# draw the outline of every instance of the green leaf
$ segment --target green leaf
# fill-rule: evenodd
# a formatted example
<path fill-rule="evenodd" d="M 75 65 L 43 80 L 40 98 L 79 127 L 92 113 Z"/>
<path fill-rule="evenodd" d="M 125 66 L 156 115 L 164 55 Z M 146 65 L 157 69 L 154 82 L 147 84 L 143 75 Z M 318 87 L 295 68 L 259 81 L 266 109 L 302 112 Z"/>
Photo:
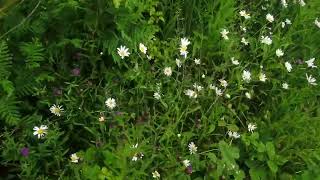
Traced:
<path fill-rule="evenodd" d="M 267 161 L 268 166 L 273 173 L 276 173 L 278 171 L 278 167 L 276 163 L 270 160 Z"/>
<path fill-rule="evenodd" d="M 269 142 L 266 143 L 266 148 L 269 159 L 274 159 L 275 155 L 275 149 L 273 143 Z"/>
<path fill-rule="evenodd" d="M 7 80 L 2 80 L 0 83 L 2 86 L 5 92 L 7 92 L 8 95 L 11 95 L 13 93 L 14 89 L 13 83 L 11 81 Z"/>
<path fill-rule="evenodd" d="M 221 152 L 222 158 L 225 162 L 227 165 L 231 165 L 235 164 L 235 159 L 238 159 L 239 157 L 239 149 L 235 147 L 233 147 L 229 145 L 225 142 L 224 141 L 220 141 L 219 144 L 219 148 Z"/>

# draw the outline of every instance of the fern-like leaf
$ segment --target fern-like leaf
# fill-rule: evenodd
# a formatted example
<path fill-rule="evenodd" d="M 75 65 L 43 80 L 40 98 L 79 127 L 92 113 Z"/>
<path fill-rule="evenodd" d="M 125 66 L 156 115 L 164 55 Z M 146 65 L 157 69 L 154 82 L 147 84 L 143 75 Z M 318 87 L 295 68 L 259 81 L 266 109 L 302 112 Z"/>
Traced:
<path fill-rule="evenodd" d="M 5 41 L 1 41 L 0 44 L 0 80 L 4 80 L 8 78 L 11 73 L 10 71 L 12 64 L 12 57 L 10 53 L 9 52 L 8 47 Z"/>
<path fill-rule="evenodd" d="M 24 57 L 25 55 L 26 61 L 26 67 L 29 69 L 33 69 L 39 67 L 40 67 L 40 62 L 44 61 L 44 50 L 45 50 L 43 46 L 39 40 L 34 40 L 33 42 L 23 43 L 22 44 L 20 47 L 21 52 Z"/>
<path fill-rule="evenodd" d="M 6 124 L 10 125 L 14 125 L 18 124 L 20 118 L 20 114 L 18 110 L 18 106 L 17 105 L 18 103 L 13 96 L 9 96 L 11 97 L 2 97 L 0 100 L 0 118 L 6 122 Z"/>

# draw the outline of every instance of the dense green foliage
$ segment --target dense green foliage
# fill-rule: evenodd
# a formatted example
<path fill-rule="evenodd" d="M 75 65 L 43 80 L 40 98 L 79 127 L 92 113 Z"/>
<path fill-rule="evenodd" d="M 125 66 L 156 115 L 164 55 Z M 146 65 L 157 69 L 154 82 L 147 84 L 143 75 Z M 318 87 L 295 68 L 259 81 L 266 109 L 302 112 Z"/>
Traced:
<path fill-rule="evenodd" d="M 158 171 L 161 179 L 250 179 L 257 180 L 284 179 L 320 179 L 320 132 L 320 102 L 319 73 L 320 43 L 320 0 L 305 0 L 287 1 L 288 6 L 284 7 L 283 1 L 271 0 L 238 1 L 233 0 L 29 0 L 0 0 L 0 119 L 1 123 L 0 174 L 4 179 L 109 179 L 113 180 L 132 179 L 153 179 Z M 181 56 L 182 46 L 181 38 L 189 38 L 187 58 Z M 118 51 L 119 46 L 126 46 L 131 54 L 122 58 Z M 272 44 L 262 43 L 262 36 L 272 38 Z M 250 14 L 250 19 L 240 15 L 243 10 Z M 47 126 L 43 137 L 36 135 L 43 133 L 41 125 Z M 146 54 L 142 51 L 140 42 L 147 47 Z M 269 12 L 274 19 L 268 18 Z"/>

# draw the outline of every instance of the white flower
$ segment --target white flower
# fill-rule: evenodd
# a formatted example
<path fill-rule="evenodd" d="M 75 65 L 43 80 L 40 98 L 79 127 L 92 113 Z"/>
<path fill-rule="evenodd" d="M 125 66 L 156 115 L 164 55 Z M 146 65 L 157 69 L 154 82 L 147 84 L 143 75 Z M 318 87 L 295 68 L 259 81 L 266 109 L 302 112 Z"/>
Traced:
<path fill-rule="evenodd" d="M 214 87 L 215 91 L 217 96 L 222 96 L 223 94 L 222 90 L 217 87 Z"/>
<path fill-rule="evenodd" d="M 137 155 L 136 154 L 132 157 L 132 161 L 137 161 L 138 159 Z"/>
<path fill-rule="evenodd" d="M 181 136 L 181 134 L 177 134 L 177 137 L 180 138 Z"/>
<path fill-rule="evenodd" d="M 311 58 L 310 60 L 304 62 L 308 65 L 308 67 L 314 68 L 318 67 L 314 65 L 315 58 Z"/>
<path fill-rule="evenodd" d="M 226 88 L 228 85 L 227 81 L 223 79 L 218 80 L 220 81 L 220 85 Z"/>
<path fill-rule="evenodd" d="M 161 94 L 159 92 L 155 92 L 153 96 L 154 96 L 155 99 L 160 100 L 161 98 Z"/>
<path fill-rule="evenodd" d="M 194 91 L 190 89 L 187 90 L 186 89 L 184 93 L 186 93 L 184 94 L 190 97 L 191 98 L 195 98 L 193 99 L 197 98 L 197 93 Z"/>
<path fill-rule="evenodd" d="M 188 146 L 190 153 L 191 154 L 195 154 L 197 151 L 197 146 L 193 143 L 195 142 L 191 142 L 191 144 L 190 142 Z"/>
<path fill-rule="evenodd" d="M 285 66 L 288 72 L 291 72 L 292 68 L 292 66 L 289 62 L 285 62 Z"/>
<path fill-rule="evenodd" d="M 124 59 L 124 57 L 129 57 L 130 53 L 128 51 L 129 49 L 124 46 L 120 46 L 120 48 L 117 48 L 118 52 L 118 55 L 122 58 L 120 59 Z"/>
<path fill-rule="evenodd" d="M 266 18 L 269 22 L 273 22 L 274 20 L 274 19 L 273 15 L 272 15 L 268 13 L 266 16 Z"/>
<path fill-rule="evenodd" d="M 240 138 L 240 134 L 236 132 L 228 131 L 228 132 L 229 137 L 236 138 L 234 139 Z"/>
<path fill-rule="evenodd" d="M 212 84 L 210 84 L 209 87 L 209 89 L 214 90 L 216 87 Z"/>
<path fill-rule="evenodd" d="M 207 76 L 204 74 L 203 73 L 201 77 L 204 78 Z"/>
<path fill-rule="evenodd" d="M 248 126 L 248 131 L 251 132 L 253 132 L 256 128 L 257 130 L 257 126 L 251 123 L 249 123 Z"/>
<path fill-rule="evenodd" d="M 240 26 L 241 30 L 245 32 L 247 31 L 246 27 Z"/>
<path fill-rule="evenodd" d="M 196 83 L 195 82 L 193 86 L 198 92 L 200 91 L 204 88 Z"/>
<path fill-rule="evenodd" d="M 139 144 L 137 143 L 133 145 L 129 148 L 136 149 L 137 148 Z"/>
<path fill-rule="evenodd" d="M 230 97 L 231 99 L 231 95 L 229 94 L 225 94 L 225 97 L 229 99 Z"/>
<path fill-rule="evenodd" d="M 47 134 L 47 129 L 49 128 L 45 125 L 41 125 L 40 127 L 36 126 L 33 128 L 34 132 L 33 131 L 33 135 L 37 136 L 38 138 L 39 139 L 43 137 Z"/>
<path fill-rule="evenodd" d="M 281 27 L 284 28 L 286 24 L 285 22 L 281 22 Z"/>
<path fill-rule="evenodd" d="M 243 43 L 244 45 L 248 45 L 250 43 L 243 37 L 242 36 L 241 43 Z"/>
<path fill-rule="evenodd" d="M 139 158 L 142 159 L 144 155 L 143 153 L 135 153 L 132 159 L 132 161 L 137 161 Z"/>
<path fill-rule="evenodd" d="M 116 102 L 114 98 L 108 98 L 105 102 L 106 106 L 112 110 L 113 109 L 116 107 Z"/>
<path fill-rule="evenodd" d="M 176 62 L 176 64 L 179 68 L 183 65 L 182 64 L 181 60 L 177 59 L 175 60 Z"/>
<path fill-rule="evenodd" d="M 153 173 L 152 171 L 152 177 L 158 179 L 160 178 L 160 175 L 158 171 L 154 171 Z"/>
<path fill-rule="evenodd" d="M 266 36 L 261 36 L 261 43 L 269 45 L 273 44 L 272 43 L 272 39 L 270 37 Z"/>
<path fill-rule="evenodd" d="M 248 13 L 245 12 L 247 11 L 243 10 L 239 12 L 240 16 L 244 17 L 245 19 L 249 19 L 250 18 L 250 14 Z"/>
<path fill-rule="evenodd" d="M 244 70 L 242 75 L 242 79 L 246 82 L 249 82 L 251 79 L 251 73 L 249 72 L 250 71 Z"/>
<path fill-rule="evenodd" d="M 182 160 L 184 161 L 182 162 L 185 167 L 189 167 L 191 164 L 189 160 L 187 158 L 186 160 Z"/>
<path fill-rule="evenodd" d="M 190 41 L 186 38 L 181 38 L 181 46 L 183 47 L 187 47 L 190 43 Z"/>
<path fill-rule="evenodd" d="M 139 46 L 139 50 L 144 54 L 148 53 L 147 52 L 147 48 L 144 44 L 140 43 Z"/>
<path fill-rule="evenodd" d="M 100 116 L 102 117 L 99 117 L 99 122 L 104 122 L 105 121 L 105 117 L 104 116 Z"/>
<path fill-rule="evenodd" d="M 319 28 L 320 28 L 320 20 L 319 22 L 317 17 L 314 22 L 315 25 Z"/>
<path fill-rule="evenodd" d="M 65 110 L 61 107 L 63 106 L 53 104 L 50 108 L 50 112 L 55 115 L 57 116 L 61 116 L 61 113 Z"/>
<path fill-rule="evenodd" d="M 172 71 L 171 67 L 168 67 L 164 68 L 164 74 L 167 76 L 171 76 L 172 75 Z"/>
<path fill-rule="evenodd" d="M 292 24 L 291 20 L 287 19 L 285 21 L 286 24 L 291 25 Z"/>
<path fill-rule="evenodd" d="M 251 94 L 248 92 L 246 92 L 245 95 L 248 99 L 251 99 Z"/>
<path fill-rule="evenodd" d="M 305 6 L 307 4 L 303 1 L 305 0 L 299 0 L 299 4 L 302 6 Z"/>
<path fill-rule="evenodd" d="M 200 65 L 201 64 L 201 60 L 196 58 L 194 60 L 195 64 Z"/>
<path fill-rule="evenodd" d="M 80 162 L 79 161 L 79 158 L 76 153 L 73 153 L 73 155 L 72 153 L 70 157 L 71 161 L 71 162 L 76 163 Z"/>
<path fill-rule="evenodd" d="M 229 39 L 227 35 L 230 34 L 228 33 L 230 32 L 225 29 L 224 29 L 220 32 L 222 37 L 226 40 L 228 40 Z"/>
<path fill-rule="evenodd" d="M 282 86 L 283 89 L 288 89 L 289 87 L 290 86 L 286 83 L 283 83 Z"/>
<path fill-rule="evenodd" d="M 281 49 L 277 49 L 276 51 L 276 55 L 277 57 L 281 57 L 285 54 L 284 53 Z"/>
<path fill-rule="evenodd" d="M 307 73 L 306 76 L 306 77 L 309 84 L 313 85 L 317 85 L 316 80 L 314 77 L 313 78 L 311 74 L 309 77 Z"/>
<path fill-rule="evenodd" d="M 180 55 L 184 56 L 186 58 L 188 53 L 187 48 L 187 47 L 190 43 L 190 41 L 186 38 L 181 38 L 181 44 L 179 50 L 180 48 Z"/>
<path fill-rule="evenodd" d="M 288 4 L 287 4 L 286 0 L 281 0 L 281 3 L 284 8 L 287 8 Z"/>
<path fill-rule="evenodd" d="M 237 60 L 233 57 L 231 58 L 232 64 L 237 65 L 239 65 L 240 64 L 238 60 Z"/>
<path fill-rule="evenodd" d="M 260 73 L 259 76 L 259 80 L 263 82 L 265 82 L 267 79 L 265 74 L 264 73 Z"/>

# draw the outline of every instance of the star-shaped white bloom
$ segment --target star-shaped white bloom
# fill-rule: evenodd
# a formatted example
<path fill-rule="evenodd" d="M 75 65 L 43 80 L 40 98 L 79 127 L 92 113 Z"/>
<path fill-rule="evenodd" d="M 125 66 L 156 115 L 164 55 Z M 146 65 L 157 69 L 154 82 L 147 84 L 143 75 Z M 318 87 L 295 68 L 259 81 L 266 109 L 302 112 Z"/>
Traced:
<path fill-rule="evenodd" d="M 176 62 L 176 64 L 179 68 L 183 65 L 182 64 L 181 60 L 177 59 L 175 60 Z"/>
<path fill-rule="evenodd" d="M 250 71 L 244 70 L 242 75 L 242 79 L 246 82 L 249 82 L 251 79 L 251 73 L 249 72 Z"/>
<path fill-rule="evenodd" d="M 281 3 L 284 8 L 287 8 L 288 4 L 287 4 L 286 0 L 281 0 Z"/>
<path fill-rule="evenodd" d="M 302 6 L 305 6 L 307 4 L 303 1 L 305 0 L 299 0 L 299 4 Z"/>
<path fill-rule="evenodd" d="M 240 134 L 236 132 L 228 131 L 228 132 L 229 137 L 236 138 L 234 139 L 240 138 Z"/>
<path fill-rule="evenodd" d="M 284 53 L 281 49 L 277 49 L 276 51 L 276 55 L 277 57 L 281 57 L 285 54 Z"/>
<path fill-rule="evenodd" d="M 195 64 L 200 65 L 201 64 L 201 60 L 196 58 L 194 60 Z"/>
<path fill-rule="evenodd" d="M 220 32 L 222 37 L 226 40 L 228 40 L 229 39 L 227 35 L 230 34 L 228 33 L 230 32 L 225 29 L 224 29 Z"/>
<path fill-rule="evenodd" d="M 261 36 L 261 43 L 268 45 L 271 45 L 272 43 L 272 39 L 270 37 L 266 36 Z"/>
<path fill-rule="evenodd" d="M 291 20 L 287 19 L 285 21 L 286 24 L 291 25 L 292 24 Z"/>
<path fill-rule="evenodd" d="M 308 65 L 308 67 L 314 68 L 318 67 L 314 65 L 315 58 L 311 58 L 310 60 L 304 62 Z"/>
<path fill-rule="evenodd" d="M 290 86 L 286 83 L 283 83 L 282 86 L 283 89 L 288 89 L 289 87 Z"/>
<path fill-rule="evenodd" d="M 244 17 L 246 19 L 250 19 L 251 18 L 249 13 L 245 13 L 247 12 L 244 10 L 242 10 L 239 12 L 240 16 Z"/>
<path fill-rule="evenodd" d="M 156 179 L 159 179 L 160 177 L 160 175 L 158 171 L 154 171 L 153 173 L 152 171 L 152 177 Z"/>
<path fill-rule="evenodd" d="M 190 43 L 190 41 L 186 38 L 181 38 L 181 46 L 183 47 L 187 47 Z"/>
<path fill-rule="evenodd" d="M 193 99 L 197 98 L 197 93 L 194 91 L 190 89 L 188 89 L 184 91 L 185 95 L 189 96 L 191 98 L 195 98 Z"/>
<path fill-rule="evenodd" d="M 248 45 L 250 43 L 243 37 L 242 36 L 241 43 L 243 43 L 244 45 Z"/>
<path fill-rule="evenodd" d="M 167 76 L 171 76 L 172 75 L 172 71 L 171 67 L 165 67 L 164 70 L 164 74 Z"/>
<path fill-rule="evenodd" d="M 40 127 L 36 126 L 33 128 L 34 132 L 33 131 L 33 135 L 37 136 L 38 138 L 39 139 L 43 137 L 47 134 L 48 127 L 45 125 L 41 125 Z"/>
<path fill-rule="evenodd" d="M 306 76 L 307 80 L 310 85 L 317 85 L 316 80 L 314 77 L 313 78 L 311 74 L 309 77 L 307 73 Z"/>
<path fill-rule="evenodd" d="M 289 62 L 285 62 L 285 66 L 288 72 L 291 72 L 292 68 L 292 66 Z"/>
<path fill-rule="evenodd" d="M 140 43 L 139 46 L 139 50 L 144 54 L 148 53 L 147 52 L 147 48 L 144 44 Z"/>
<path fill-rule="evenodd" d="M 197 146 L 193 143 L 195 142 L 190 142 L 188 146 L 190 153 L 191 154 L 195 154 L 197 151 Z"/>
<path fill-rule="evenodd" d="M 228 84 L 226 80 L 222 79 L 219 80 L 221 87 L 222 85 L 225 89 L 228 85 Z"/>
<path fill-rule="evenodd" d="M 200 91 L 204 88 L 196 83 L 195 82 L 193 86 L 198 92 Z"/>
<path fill-rule="evenodd" d="M 130 53 L 128 51 L 129 49 L 124 46 L 121 45 L 120 48 L 117 48 L 118 52 L 118 55 L 122 58 L 120 59 L 124 59 L 124 57 L 129 57 Z"/>
<path fill-rule="evenodd" d="M 105 102 L 106 106 L 112 110 L 113 109 L 116 107 L 116 102 L 114 98 L 108 98 Z"/>
<path fill-rule="evenodd" d="M 76 163 L 80 162 L 79 161 L 79 158 L 75 152 L 73 155 L 72 153 L 70 157 L 71 161 L 71 162 Z"/>
<path fill-rule="evenodd" d="M 257 130 L 257 126 L 251 123 L 249 123 L 248 126 L 248 131 L 251 132 L 253 132 L 256 128 Z"/>
<path fill-rule="evenodd" d="M 189 167 L 191 164 L 189 160 L 187 158 L 186 160 L 182 160 L 184 161 L 182 162 L 185 167 Z"/>
<path fill-rule="evenodd" d="M 62 114 L 64 110 L 62 107 L 62 106 L 54 104 L 49 108 L 51 109 L 49 109 L 51 113 L 57 116 L 61 116 L 61 112 Z"/>
<path fill-rule="evenodd" d="M 160 100 L 161 98 L 161 94 L 159 92 L 155 92 L 153 96 L 154 96 L 155 99 Z"/>
<path fill-rule="evenodd" d="M 274 20 L 274 19 L 273 15 L 272 15 L 268 13 L 266 16 L 266 18 L 269 22 L 273 22 Z"/>
<path fill-rule="evenodd" d="M 240 64 L 238 60 L 237 60 L 233 57 L 231 58 L 232 64 L 237 65 L 239 65 Z"/>
<path fill-rule="evenodd" d="M 264 73 L 260 73 L 259 76 L 259 80 L 263 82 L 265 82 L 267 79 L 265 74 Z"/>

